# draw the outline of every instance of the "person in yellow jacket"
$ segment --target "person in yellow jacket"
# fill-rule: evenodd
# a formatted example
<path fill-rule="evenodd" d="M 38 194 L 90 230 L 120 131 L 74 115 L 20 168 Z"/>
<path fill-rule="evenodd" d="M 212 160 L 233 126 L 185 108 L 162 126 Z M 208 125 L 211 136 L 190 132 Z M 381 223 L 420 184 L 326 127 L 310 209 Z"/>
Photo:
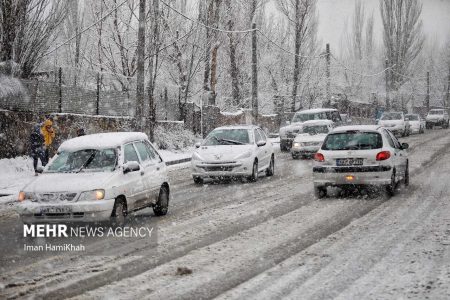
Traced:
<path fill-rule="evenodd" d="M 45 151 L 44 156 L 45 164 L 47 164 L 49 160 L 49 156 L 50 154 L 49 150 L 52 145 L 53 141 L 55 137 L 55 130 L 53 127 L 53 123 L 51 119 L 46 119 L 43 124 L 41 128 L 41 132 L 44 139 L 44 147 Z"/>

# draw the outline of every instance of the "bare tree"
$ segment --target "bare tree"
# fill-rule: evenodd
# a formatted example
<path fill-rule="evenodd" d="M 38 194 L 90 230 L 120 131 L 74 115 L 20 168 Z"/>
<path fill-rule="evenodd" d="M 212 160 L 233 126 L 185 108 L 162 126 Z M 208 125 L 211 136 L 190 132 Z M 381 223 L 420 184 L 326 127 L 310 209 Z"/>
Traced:
<path fill-rule="evenodd" d="M 398 90 L 405 81 L 404 75 L 409 74 L 411 65 L 423 48 L 424 38 L 420 17 L 422 10 L 422 3 L 418 0 L 380 0 L 380 7 L 383 29 L 383 38 L 386 58 L 389 66 L 391 66 L 391 70 L 388 77 L 388 89 L 392 91 Z"/>
<path fill-rule="evenodd" d="M 0 37 L 2 42 L 0 48 L 0 61 L 13 61 L 20 65 L 20 76 L 27 79 L 37 67 L 38 68 L 50 46 L 56 37 L 55 32 L 57 28 L 65 18 L 66 9 L 64 0 L 1 0 L 0 5 Z"/>
<path fill-rule="evenodd" d="M 293 27 L 294 33 L 294 54 L 295 52 L 292 86 L 292 93 L 291 112 L 296 110 L 297 95 L 300 77 L 300 75 L 305 63 L 305 59 L 299 56 L 310 53 L 311 47 L 314 48 L 315 38 L 317 29 L 316 0 L 282 0 L 278 2 L 280 10 L 287 18 Z"/>

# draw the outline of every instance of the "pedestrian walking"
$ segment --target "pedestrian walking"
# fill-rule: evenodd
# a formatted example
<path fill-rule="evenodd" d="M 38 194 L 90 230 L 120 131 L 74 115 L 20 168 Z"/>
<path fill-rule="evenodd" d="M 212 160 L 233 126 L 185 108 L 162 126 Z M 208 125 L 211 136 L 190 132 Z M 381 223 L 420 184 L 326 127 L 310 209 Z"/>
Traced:
<path fill-rule="evenodd" d="M 38 161 L 41 160 L 42 167 L 43 166 L 45 166 L 47 162 L 46 161 L 44 157 L 44 138 L 41 132 L 41 128 L 40 124 L 36 124 L 33 128 L 29 138 L 30 146 L 30 155 L 33 159 L 33 166 L 36 176 L 39 172 L 38 168 L 37 170 Z"/>
<path fill-rule="evenodd" d="M 44 156 L 45 164 L 47 164 L 49 160 L 50 154 L 50 148 L 52 147 L 53 141 L 55 137 L 55 129 L 53 128 L 53 124 L 52 120 L 48 119 L 46 119 L 43 124 L 41 128 L 41 132 L 43 136 L 44 140 Z"/>

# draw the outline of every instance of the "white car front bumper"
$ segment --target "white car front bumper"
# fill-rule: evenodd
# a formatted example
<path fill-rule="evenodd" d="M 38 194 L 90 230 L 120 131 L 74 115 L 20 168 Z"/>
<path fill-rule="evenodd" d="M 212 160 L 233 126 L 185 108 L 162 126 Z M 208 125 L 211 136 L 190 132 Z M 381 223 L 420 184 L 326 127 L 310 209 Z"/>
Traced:
<path fill-rule="evenodd" d="M 116 199 L 111 199 L 107 200 L 103 199 L 104 200 L 97 200 L 68 203 L 44 203 L 34 202 L 27 200 L 19 204 L 16 209 L 24 223 L 37 223 L 41 222 L 45 223 L 66 222 L 93 222 L 109 220 Z M 53 211 L 52 212 L 44 211 L 50 207 Z"/>
<path fill-rule="evenodd" d="M 251 176 L 253 169 L 253 159 L 249 159 L 232 162 L 225 163 L 194 161 L 191 162 L 192 174 L 193 177 L 209 178 L 220 177 L 236 177 Z"/>

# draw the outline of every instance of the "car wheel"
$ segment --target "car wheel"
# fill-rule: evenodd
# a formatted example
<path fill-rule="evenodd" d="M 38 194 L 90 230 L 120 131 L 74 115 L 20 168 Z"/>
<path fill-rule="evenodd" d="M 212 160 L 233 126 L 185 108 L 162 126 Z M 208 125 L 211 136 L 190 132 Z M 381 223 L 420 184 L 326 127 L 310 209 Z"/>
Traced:
<path fill-rule="evenodd" d="M 408 161 L 406 167 L 405 171 L 404 184 L 405 186 L 409 186 L 410 177 L 409 174 L 409 164 Z"/>
<path fill-rule="evenodd" d="M 266 170 L 266 176 L 268 176 L 269 177 L 274 175 L 274 157 L 272 154 L 270 164 L 268 168 Z"/>
<path fill-rule="evenodd" d="M 125 201 L 123 198 L 117 198 L 115 202 L 112 213 L 110 219 L 111 226 L 114 227 L 122 226 L 125 224 L 126 220 L 127 213 L 127 209 Z"/>
<path fill-rule="evenodd" d="M 289 149 L 286 143 L 284 142 L 280 142 L 280 149 L 282 152 L 286 152 L 290 150 Z"/>
<path fill-rule="evenodd" d="M 163 185 L 160 189 L 158 200 L 156 203 L 153 207 L 154 214 L 157 216 L 161 216 L 166 215 L 168 211 L 169 199 L 169 192 L 168 187 Z"/>
<path fill-rule="evenodd" d="M 387 185 L 386 188 L 387 195 L 390 197 L 394 196 L 396 191 L 396 184 L 395 175 L 395 171 L 393 171 L 391 176 L 391 180 L 390 184 Z"/>
<path fill-rule="evenodd" d="M 196 176 L 194 178 L 193 176 L 194 183 L 200 185 L 201 183 L 202 185 L 204 181 L 203 178 Z"/>
<path fill-rule="evenodd" d="M 300 157 L 296 154 L 292 153 L 292 157 L 293 159 L 297 159 Z"/>
<path fill-rule="evenodd" d="M 320 199 L 326 197 L 327 195 L 327 191 L 326 187 L 314 187 L 314 191 L 315 197 Z"/>
<path fill-rule="evenodd" d="M 258 179 L 258 163 L 255 159 L 255 161 L 252 168 L 252 175 L 248 177 L 248 180 L 252 182 L 256 182 Z"/>

